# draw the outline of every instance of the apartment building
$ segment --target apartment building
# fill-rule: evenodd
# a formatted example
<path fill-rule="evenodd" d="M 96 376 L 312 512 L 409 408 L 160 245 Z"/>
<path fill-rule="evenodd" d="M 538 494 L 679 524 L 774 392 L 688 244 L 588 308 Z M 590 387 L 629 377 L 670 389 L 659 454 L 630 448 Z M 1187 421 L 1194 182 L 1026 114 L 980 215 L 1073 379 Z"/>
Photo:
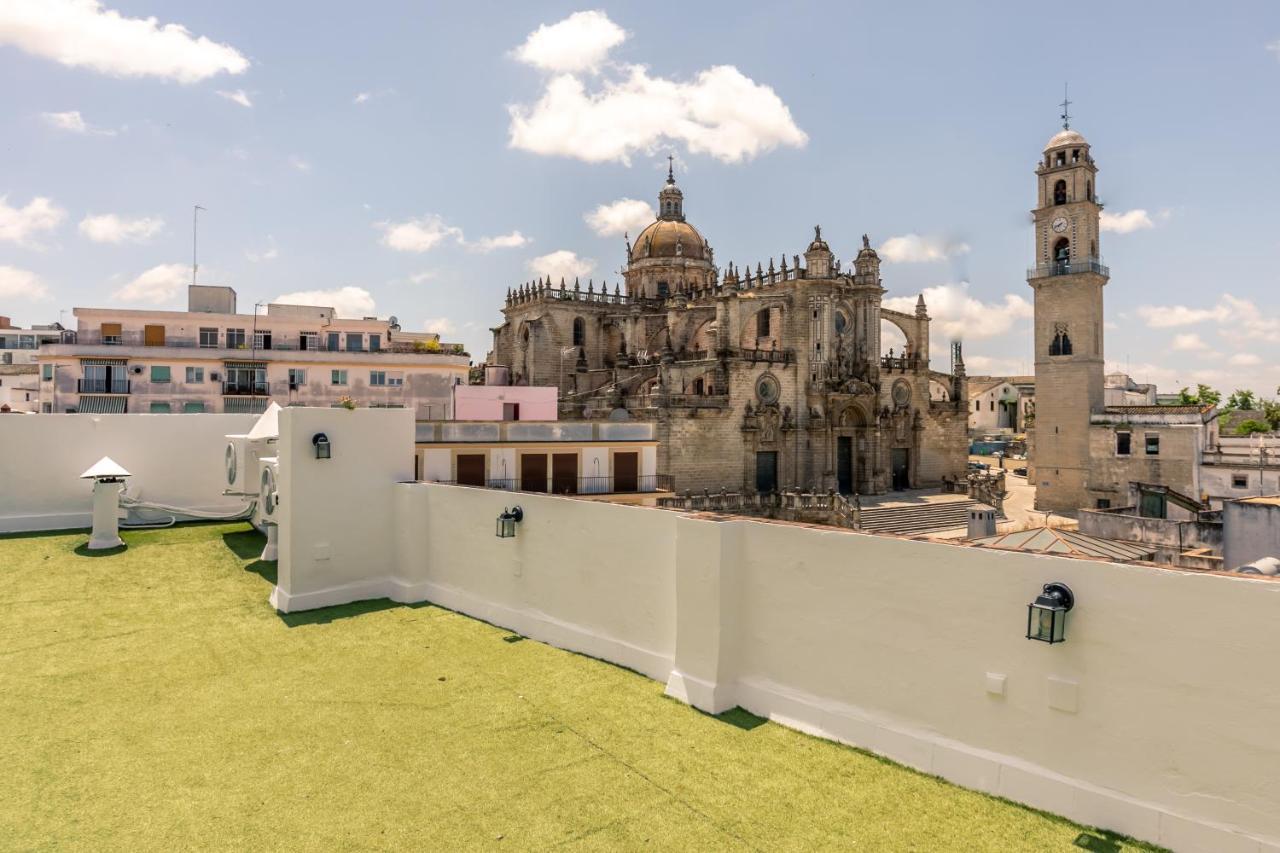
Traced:
<path fill-rule="evenodd" d="M 410 408 L 420 420 L 451 417 L 453 385 L 467 382 L 469 359 L 460 345 L 442 344 L 436 334 L 404 332 L 393 318 L 339 318 L 332 307 L 270 304 L 252 314 L 236 313 L 236 292 L 228 287 L 192 285 L 186 312 L 103 308 L 75 308 L 77 327 L 74 339 L 41 345 L 37 358 L 41 370 L 40 405 L 42 412 L 134 413 L 261 412 L 273 401 L 281 405 L 337 406 L 349 401 L 357 407 Z"/>

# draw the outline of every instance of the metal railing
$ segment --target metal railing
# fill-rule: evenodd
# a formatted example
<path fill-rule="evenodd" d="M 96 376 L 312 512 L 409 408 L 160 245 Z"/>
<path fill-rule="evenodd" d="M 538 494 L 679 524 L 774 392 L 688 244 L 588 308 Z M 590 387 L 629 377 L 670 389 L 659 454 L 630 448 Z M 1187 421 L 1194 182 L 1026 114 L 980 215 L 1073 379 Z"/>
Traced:
<path fill-rule="evenodd" d="M 601 476 L 593 477 L 559 478 L 553 476 L 539 477 L 532 480 L 525 478 L 485 479 L 482 487 L 501 490 L 553 494 L 601 495 L 610 494 L 636 494 L 674 491 L 672 475 L 654 474 L 629 477 Z M 451 480 L 430 480 L 436 483 L 451 485 L 468 485 L 481 487 L 480 483 Z"/>
<path fill-rule="evenodd" d="M 222 386 L 222 396 L 264 396 L 268 394 L 268 382 L 261 382 L 223 381 Z"/>
<path fill-rule="evenodd" d="M 126 379 L 77 379 L 77 393 L 86 394 L 130 394 L 130 381 Z"/>
<path fill-rule="evenodd" d="M 1027 269 L 1027 280 L 1063 275 L 1083 273 L 1095 273 L 1109 277 L 1109 268 L 1102 263 L 1097 257 L 1074 262 L 1057 262 Z"/>

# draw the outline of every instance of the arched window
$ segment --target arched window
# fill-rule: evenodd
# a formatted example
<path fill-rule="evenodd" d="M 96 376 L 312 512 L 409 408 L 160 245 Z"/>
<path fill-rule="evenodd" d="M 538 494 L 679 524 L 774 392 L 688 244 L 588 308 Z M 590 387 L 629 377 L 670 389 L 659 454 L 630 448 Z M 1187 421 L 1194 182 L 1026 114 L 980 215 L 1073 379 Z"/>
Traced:
<path fill-rule="evenodd" d="M 1064 356 L 1072 354 L 1072 345 L 1066 324 L 1056 324 L 1055 329 L 1054 337 L 1050 345 L 1049 352 L 1049 356 Z"/>
<path fill-rule="evenodd" d="M 1068 238 L 1063 237 L 1057 240 L 1054 246 L 1052 259 L 1055 264 L 1064 265 L 1070 263 L 1070 244 Z"/>
<path fill-rule="evenodd" d="M 574 319 L 573 324 L 573 346 L 577 347 L 581 347 L 585 346 L 585 321 L 580 317 Z"/>
<path fill-rule="evenodd" d="M 1091 240 L 1090 245 L 1090 260 L 1096 260 L 1098 256 L 1097 254 L 1096 241 Z"/>
<path fill-rule="evenodd" d="M 1091 181 L 1087 181 L 1086 186 L 1086 197 L 1088 201 L 1093 201 L 1092 185 Z"/>
<path fill-rule="evenodd" d="M 761 338 L 770 336 L 770 309 L 764 309 L 757 313 L 756 318 L 757 331 L 756 336 Z"/>
<path fill-rule="evenodd" d="M 1065 180 L 1060 179 L 1055 184 L 1053 193 L 1055 205 L 1061 205 L 1067 203 L 1067 190 Z"/>

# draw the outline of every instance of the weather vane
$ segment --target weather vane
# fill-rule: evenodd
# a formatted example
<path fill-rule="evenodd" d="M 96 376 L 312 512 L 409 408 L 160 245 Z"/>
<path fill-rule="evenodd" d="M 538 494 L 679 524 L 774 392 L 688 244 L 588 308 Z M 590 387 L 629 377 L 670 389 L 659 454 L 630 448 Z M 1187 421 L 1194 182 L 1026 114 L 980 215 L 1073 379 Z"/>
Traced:
<path fill-rule="evenodd" d="M 1063 122 L 1063 129 L 1068 131 L 1070 118 L 1069 109 L 1070 103 L 1068 96 L 1068 84 L 1064 82 L 1064 100 L 1061 104 L 1063 111 L 1060 117 Z"/>

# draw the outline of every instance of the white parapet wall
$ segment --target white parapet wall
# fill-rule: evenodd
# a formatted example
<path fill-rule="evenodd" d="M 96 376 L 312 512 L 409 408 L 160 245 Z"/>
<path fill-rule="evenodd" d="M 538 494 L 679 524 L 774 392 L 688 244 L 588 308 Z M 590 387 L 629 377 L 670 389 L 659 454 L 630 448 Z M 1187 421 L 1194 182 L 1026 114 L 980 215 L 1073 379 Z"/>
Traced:
<path fill-rule="evenodd" d="M 282 509 L 280 583 L 272 599 L 280 609 L 302 609 L 382 596 L 402 601 L 429 600 L 553 644 L 627 666 L 666 683 L 669 694 L 712 713 L 738 705 L 790 726 L 861 747 L 960 784 L 1168 846 L 1178 851 L 1279 851 L 1280 670 L 1273 662 L 1280 645 L 1280 583 L 866 535 L 826 528 L 679 514 L 662 510 L 409 481 L 413 422 L 403 412 L 286 410 L 281 416 Z M 1064 644 L 1050 646 L 1025 639 L 1027 605 L 1048 581 L 1066 582 L 1076 593 Z M 526 512 L 514 539 L 495 537 L 495 517 L 517 502 Z M 319 429 L 334 439 L 334 460 L 311 459 L 310 438 Z M 353 440 L 368 464 L 341 461 L 344 446 Z"/>
<path fill-rule="evenodd" d="M 233 512 L 246 505 L 246 500 L 222 495 L 226 485 L 223 454 L 228 434 L 248 432 L 258 415 L 207 414 L 175 415 L 125 414 L 115 415 L 53 414 L 36 416 L 0 415 L 0 532 L 89 528 L 92 510 L 92 485 L 78 476 L 104 456 L 109 456 L 131 473 L 126 493 L 145 500 L 206 512 Z"/>

